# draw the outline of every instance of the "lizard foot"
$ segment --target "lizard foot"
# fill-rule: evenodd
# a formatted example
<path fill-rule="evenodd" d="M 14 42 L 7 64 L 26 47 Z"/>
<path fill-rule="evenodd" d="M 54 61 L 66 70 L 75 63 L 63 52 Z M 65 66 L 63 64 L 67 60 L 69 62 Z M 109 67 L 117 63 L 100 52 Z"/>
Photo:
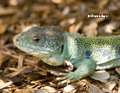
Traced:
<path fill-rule="evenodd" d="M 63 77 L 59 77 L 55 79 L 62 82 L 57 83 L 59 84 L 57 85 L 61 85 L 67 83 L 67 84 L 70 83 L 77 81 L 79 78 L 77 77 L 79 76 L 75 74 L 77 73 L 71 72 L 67 73 L 60 73 L 60 76 L 65 76 Z"/>

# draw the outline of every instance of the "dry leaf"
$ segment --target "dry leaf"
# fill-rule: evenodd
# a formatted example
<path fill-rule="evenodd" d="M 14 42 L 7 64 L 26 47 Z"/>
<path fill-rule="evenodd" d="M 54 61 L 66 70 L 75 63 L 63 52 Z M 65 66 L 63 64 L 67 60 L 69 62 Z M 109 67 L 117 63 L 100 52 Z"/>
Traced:
<path fill-rule="evenodd" d="M 0 69 L 4 61 L 5 63 L 6 59 L 7 61 L 9 57 L 1 52 L 0 53 Z"/>
<path fill-rule="evenodd" d="M 69 33 L 74 34 L 79 34 L 78 31 L 81 27 L 83 23 L 81 20 L 80 22 L 75 25 L 76 24 L 71 25 L 69 28 Z"/>
<path fill-rule="evenodd" d="M 9 4 L 13 6 L 16 6 L 24 2 L 26 0 L 9 0 Z"/>
<path fill-rule="evenodd" d="M 41 89 L 35 92 L 36 93 L 47 93 L 45 90 Z"/>
<path fill-rule="evenodd" d="M 4 84 L 5 86 L 5 83 L 1 78 L 0 81 L 0 86 L 1 88 Z"/>
<path fill-rule="evenodd" d="M 49 86 L 45 86 L 45 87 L 40 88 L 44 90 L 48 93 L 52 93 L 59 92 L 54 88 Z"/>
<path fill-rule="evenodd" d="M 63 27 L 68 26 L 74 23 L 75 23 L 76 19 L 77 18 L 69 18 L 71 19 L 64 20 L 60 22 L 60 26 Z"/>
<path fill-rule="evenodd" d="M 63 3 L 63 0 L 52 0 L 53 3 Z"/>
<path fill-rule="evenodd" d="M 8 15 L 15 14 L 18 10 L 15 8 L 4 8 L 0 7 L 0 16 Z"/>
<path fill-rule="evenodd" d="M 120 66 L 119 68 L 115 68 L 115 70 L 120 76 Z"/>
<path fill-rule="evenodd" d="M 102 27 L 99 27 L 98 30 L 98 34 L 107 34 L 105 35 L 109 34 L 107 35 L 112 34 L 113 30 L 117 29 L 119 26 L 120 25 L 116 22 L 112 22 Z"/>
<path fill-rule="evenodd" d="M 33 9 L 31 10 L 35 12 L 46 11 L 51 11 L 51 8 L 54 6 L 46 5 L 40 5 L 37 4 L 33 5 L 31 9 Z"/>
<path fill-rule="evenodd" d="M 119 78 L 118 87 L 119 85 L 118 89 L 118 93 L 120 93 L 120 80 Z"/>
<path fill-rule="evenodd" d="M 66 6 L 62 12 L 63 15 L 65 15 L 69 14 L 70 10 L 70 7 L 67 6 L 67 8 Z"/>
<path fill-rule="evenodd" d="M 19 55 L 18 67 L 17 67 L 19 71 L 23 66 L 24 55 Z"/>
<path fill-rule="evenodd" d="M 108 89 L 102 88 L 102 90 L 106 93 L 114 93 L 112 91 Z"/>
<path fill-rule="evenodd" d="M 110 87 L 108 88 L 112 90 L 116 85 L 116 82 L 112 81 L 107 82 L 105 83 Z"/>
<path fill-rule="evenodd" d="M 100 0 L 98 4 L 98 7 L 101 9 L 103 9 L 109 1 L 110 0 Z"/>
<path fill-rule="evenodd" d="M 15 72 L 9 74 L 9 76 L 13 77 L 14 76 L 15 76 L 19 74 L 23 71 L 28 68 L 30 68 L 30 66 L 26 66 L 20 69 Z"/>
<path fill-rule="evenodd" d="M 94 22 L 91 22 L 89 25 L 85 26 L 84 25 L 83 32 L 86 32 L 84 33 L 88 36 L 96 36 L 97 34 L 97 30 L 98 24 Z"/>
<path fill-rule="evenodd" d="M 5 83 L 1 80 L 0 79 L 0 83 L 3 83 L 1 84 L 0 85 L 1 85 L 0 88 L 1 89 L 2 89 L 12 84 L 13 82 L 10 81 L 10 82 Z"/>
<path fill-rule="evenodd" d="M 78 86 L 67 85 L 69 86 L 64 87 L 64 90 L 62 91 L 66 92 L 70 92 L 76 88 Z"/>
<path fill-rule="evenodd" d="M 36 24 L 31 24 L 27 26 L 26 27 L 23 23 L 22 26 L 21 24 L 22 28 L 21 32 L 24 32 L 33 27 L 38 27 L 38 25 Z"/>
<path fill-rule="evenodd" d="M 85 82 L 90 88 L 92 93 L 106 93 L 104 92 L 100 89 L 92 84 L 91 84 L 87 82 Z"/>
<path fill-rule="evenodd" d="M 7 28 L 9 24 L 6 24 L 0 23 L 0 35 L 1 35 L 5 33 Z"/>
<path fill-rule="evenodd" d="M 90 75 L 90 77 L 96 80 L 98 80 L 102 82 L 108 82 L 106 81 L 110 78 L 110 74 L 105 71 L 95 71 L 94 73 Z"/>
<path fill-rule="evenodd" d="M 73 93 L 76 92 L 78 89 L 86 85 L 86 83 L 82 81 L 79 81 L 75 83 L 70 84 L 65 87 L 64 88 L 63 90 L 66 93 L 67 92 L 68 93 L 68 92 L 72 92 Z M 73 91 L 74 91 L 74 92 Z"/>

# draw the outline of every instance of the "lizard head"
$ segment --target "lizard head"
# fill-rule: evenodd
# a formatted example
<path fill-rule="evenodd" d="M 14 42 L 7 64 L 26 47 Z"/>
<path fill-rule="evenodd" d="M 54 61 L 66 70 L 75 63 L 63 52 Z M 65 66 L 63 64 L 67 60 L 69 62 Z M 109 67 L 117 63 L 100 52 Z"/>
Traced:
<path fill-rule="evenodd" d="M 44 27 L 34 27 L 30 29 L 25 32 L 19 34 L 14 37 L 14 42 L 15 46 L 16 46 L 23 51 L 28 53 L 32 55 L 37 57 L 44 58 L 44 60 L 47 56 L 49 58 L 53 55 L 57 56 L 55 55 L 58 55 L 60 58 L 61 53 L 62 55 L 64 44 L 64 37 L 63 35 L 64 31 L 54 26 L 46 26 Z M 52 60 L 50 59 L 46 59 L 47 60 Z"/>

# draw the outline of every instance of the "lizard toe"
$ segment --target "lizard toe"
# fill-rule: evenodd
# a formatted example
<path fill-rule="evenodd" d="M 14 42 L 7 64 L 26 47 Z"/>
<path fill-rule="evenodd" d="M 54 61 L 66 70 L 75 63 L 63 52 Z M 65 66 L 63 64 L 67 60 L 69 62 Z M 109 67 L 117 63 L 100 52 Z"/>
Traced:
<path fill-rule="evenodd" d="M 69 73 L 59 73 L 59 76 L 65 76 Z"/>
<path fill-rule="evenodd" d="M 67 79 L 67 77 L 57 77 L 56 80 L 58 81 Z"/>
<path fill-rule="evenodd" d="M 75 74 L 74 76 L 74 72 L 72 72 L 68 73 L 66 76 L 62 77 L 55 78 L 58 80 L 64 80 L 60 82 L 57 84 L 59 85 L 67 83 L 67 84 L 70 83 L 77 81 L 77 78 Z"/>
<path fill-rule="evenodd" d="M 65 72 L 70 73 L 72 71 L 67 69 L 66 68 Z"/>
<path fill-rule="evenodd" d="M 67 83 L 68 85 L 71 81 L 67 79 L 65 80 L 64 80 L 58 83 L 58 85 L 61 85 Z"/>

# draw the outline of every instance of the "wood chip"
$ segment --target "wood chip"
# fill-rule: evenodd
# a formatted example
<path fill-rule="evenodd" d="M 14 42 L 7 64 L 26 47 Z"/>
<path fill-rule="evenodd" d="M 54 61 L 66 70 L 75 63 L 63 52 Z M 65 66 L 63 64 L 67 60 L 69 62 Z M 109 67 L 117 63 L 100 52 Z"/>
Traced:
<path fill-rule="evenodd" d="M 120 66 L 119 68 L 115 68 L 116 72 L 120 75 Z"/>

